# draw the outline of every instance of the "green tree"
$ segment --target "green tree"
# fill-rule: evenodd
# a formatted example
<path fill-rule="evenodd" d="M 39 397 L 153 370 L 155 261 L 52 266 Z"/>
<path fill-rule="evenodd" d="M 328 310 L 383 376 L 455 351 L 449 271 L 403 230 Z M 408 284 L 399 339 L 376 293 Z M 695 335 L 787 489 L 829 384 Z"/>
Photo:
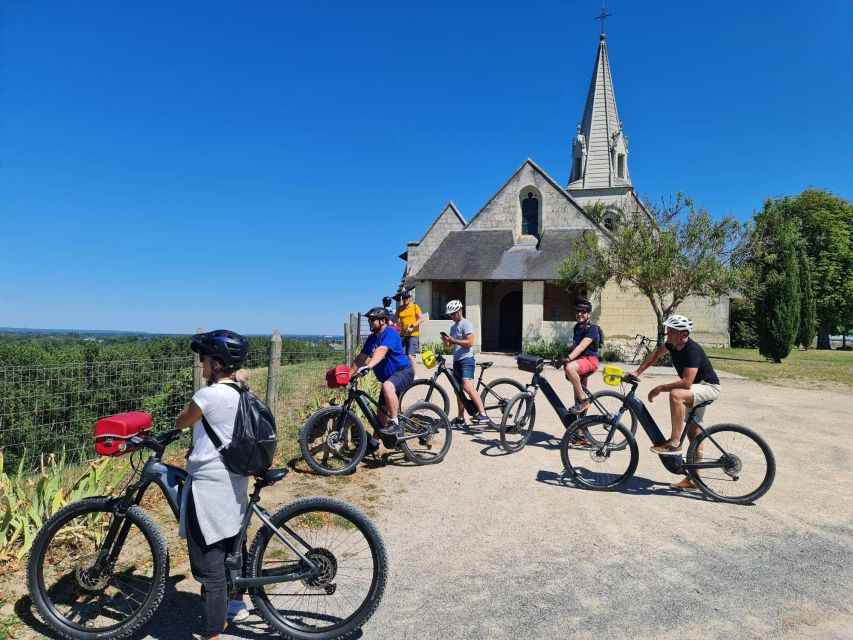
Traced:
<path fill-rule="evenodd" d="M 586 234 L 569 255 L 558 267 L 560 286 L 584 285 L 589 289 L 601 288 L 611 279 L 624 289 L 633 284 L 648 300 L 657 318 L 657 342 L 663 344 L 665 333 L 662 323 L 665 318 L 675 312 L 689 295 L 707 296 L 713 299 L 737 289 L 740 257 L 748 228 L 731 216 L 715 221 L 704 208 L 697 209 L 691 200 L 680 193 L 675 198 L 655 204 L 646 198 L 645 206 L 649 214 L 640 213 L 601 238 L 592 233 Z"/>
<path fill-rule="evenodd" d="M 818 326 L 818 349 L 830 349 L 829 335 L 853 325 L 853 205 L 848 201 L 825 190 L 809 188 L 793 198 L 785 198 L 780 203 L 787 219 L 793 223 L 809 258 L 811 282 L 815 301 Z"/>
<path fill-rule="evenodd" d="M 785 216 L 786 201 L 773 201 L 769 199 L 765 202 L 764 210 L 755 217 L 756 222 L 753 240 L 753 258 L 760 288 L 756 300 L 756 323 L 759 353 L 779 364 L 790 352 L 798 333 L 800 317 L 800 290 L 797 263 L 795 230 Z"/>
<path fill-rule="evenodd" d="M 810 260 L 803 247 L 797 249 L 797 260 L 799 281 L 800 303 L 800 312 L 799 327 L 795 343 L 806 349 L 810 349 L 817 334 L 816 302 L 812 285 Z"/>

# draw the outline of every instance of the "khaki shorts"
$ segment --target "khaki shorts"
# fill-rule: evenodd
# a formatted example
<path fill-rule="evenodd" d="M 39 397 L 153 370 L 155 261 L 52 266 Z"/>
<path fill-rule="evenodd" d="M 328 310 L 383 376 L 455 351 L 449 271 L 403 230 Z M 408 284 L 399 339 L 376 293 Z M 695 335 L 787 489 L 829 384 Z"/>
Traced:
<path fill-rule="evenodd" d="M 690 390 L 693 395 L 693 404 L 695 405 L 704 402 L 713 402 L 720 396 L 721 390 L 719 384 L 698 383 L 691 386 Z M 693 416 L 692 422 L 704 427 L 703 421 L 706 405 L 697 409 Z"/>

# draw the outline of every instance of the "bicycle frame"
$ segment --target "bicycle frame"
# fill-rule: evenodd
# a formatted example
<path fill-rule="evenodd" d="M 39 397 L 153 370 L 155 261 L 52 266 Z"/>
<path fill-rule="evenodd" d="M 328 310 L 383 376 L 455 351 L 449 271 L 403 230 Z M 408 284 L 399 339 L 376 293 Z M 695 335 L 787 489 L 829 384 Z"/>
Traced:
<path fill-rule="evenodd" d="M 279 582 L 290 582 L 311 578 L 319 573 L 320 568 L 284 537 L 270 521 L 268 512 L 259 506 L 261 484 L 256 481 L 250 500 L 250 508 L 246 510 L 241 527 L 231 552 L 227 557 L 226 564 L 233 588 L 246 588 Z M 128 487 L 121 498 L 116 501 L 115 517 L 110 525 L 97 561 L 93 567 L 96 572 L 114 564 L 126 540 L 131 524 L 125 515 L 131 506 L 140 504 L 146 490 L 153 484 L 160 488 L 175 518 L 179 520 L 182 495 L 189 474 L 185 469 L 164 463 L 160 460 L 166 446 L 153 437 L 149 440 L 138 440 L 137 444 L 150 447 L 154 452 L 146 462 L 141 472 L 139 480 Z M 308 567 L 301 573 L 248 578 L 242 576 L 242 550 L 251 517 L 253 513 Z M 309 544 L 288 527 L 284 530 L 306 548 L 310 548 Z"/>
<path fill-rule="evenodd" d="M 350 383 L 347 398 L 342 406 L 344 410 L 338 419 L 339 421 L 336 430 L 343 438 L 346 422 L 346 417 L 349 412 L 353 402 L 359 407 L 373 429 L 378 431 L 384 428 L 378 418 L 377 411 L 381 410 L 387 414 L 385 407 L 380 407 L 378 401 L 373 398 L 366 392 L 357 388 L 357 378 Z M 399 442 L 419 437 L 419 434 L 409 434 L 411 435 L 397 434 L 397 442 Z"/>
<path fill-rule="evenodd" d="M 438 378 L 442 373 L 446 376 L 457 398 L 462 402 L 465 409 L 471 416 L 475 416 L 478 412 L 473 402 L 463 391 L 460 383 L 457 379 L 452 370 L 447 367 L 445 360 L 442 354 L 436 354 L 438 365 L 437 369 L 430 379 L 430 390 L 425 399 L 429 403 L 432 391 L 437 384 Z M 481 367 L 479 376 L 476 383 L 475 388 L 478 392 L 483 385 L 484 387 L 483 379 L 485 368 Z"/>

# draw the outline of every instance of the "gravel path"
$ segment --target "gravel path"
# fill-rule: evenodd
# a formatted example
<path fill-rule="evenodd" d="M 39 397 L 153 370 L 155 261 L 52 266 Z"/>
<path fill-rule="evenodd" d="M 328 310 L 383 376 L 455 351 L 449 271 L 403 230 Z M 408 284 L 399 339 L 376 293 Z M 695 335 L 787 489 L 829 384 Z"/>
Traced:
<path fill-rule="evenodd" d="M 777 478 L 770 492 L 754 506 L 732 506 L 705 500 L 700 494 L 672 491 L 668 484 L 678 478 L 668 473 L 648 450 L 648 438 L 639 430 L 640 462 L 635 478 L 618 493 L 590 492 L 564 483 L 557 443 L 564 430 L 544 397 L 538 398 L 536 430 L 530 444 L 518 454 L 504 455 L 494 432 L 475 434 L 455 431 L 452 449 L 443 463 L 432 467 L 387 466 L 372 474 L 386 495 L 376 519 L 389 550 L 391 572 L 382 606 L 364 628 L 364 639 L 679 638 L 687 637 L 840 639 L 853 637 L 853 526 L 850 419 L 853 414 L 853 399 L 832 392 L 795 390 L 731 378 L 723 380 L 723 396 L 707 413 L 708 424 L 736 421 L 753 427 L 768 440 L 777 458 Z M 197 586 L 189 576 L 170 593 L 144 637 L 158 640 L 185 639 L 198 611 Z M 265 627 L 255 616 L 222 638 L 268 638 Z M 649 407 L 660 425 L 668 425 L 668 407 L 664 396 Z M 490 377 L 528 378 L 517 370 L 494 366 Z M 560 371 L 550 371 L 547 376 L 564 397 L 568 386 Z M 640 387 L 644 397 L 654 380 L 648 373 Z M 605 388 L 598 375 L 591 388 Z"/>

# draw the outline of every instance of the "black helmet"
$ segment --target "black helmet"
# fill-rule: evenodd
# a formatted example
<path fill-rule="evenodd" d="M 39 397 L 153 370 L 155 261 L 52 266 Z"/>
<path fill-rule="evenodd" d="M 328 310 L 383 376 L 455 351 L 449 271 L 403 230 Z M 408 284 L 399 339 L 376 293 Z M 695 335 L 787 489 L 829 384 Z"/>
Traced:
<path fill-rule="evenodd" d="M 209 356 L 221 363 L 228 371 L 236 371 L 242 366 L 246 359 L 249 348 L 249 342 L 245 337 L 233 331 L 220 329 L 209 332 L 193 335 L 191 339 L 191 350 L 203 356 Z"/>
<path fill-rule="evenodd" d="M 385 296 L 384 298 L 383 296 L 382 303 L 385 308 L 386 307 L 390 306 L 393 299 L 389 296 Z"/>
<path fill-rule="evenodd" d="M 581 299 L 575 302 L 574 307 L 574 311 L 581 311 L 592 312 L 592 305 L 590 301 Z"/>
<path fill-rule="evenodd" d="M 390 315 L 387 309 L 383 307 L 374 307 L 368 311 L 364 314 L 368 319 L 372 318 L 376 318 L 385 319 L 386 321 L 390 321 Z"/>

